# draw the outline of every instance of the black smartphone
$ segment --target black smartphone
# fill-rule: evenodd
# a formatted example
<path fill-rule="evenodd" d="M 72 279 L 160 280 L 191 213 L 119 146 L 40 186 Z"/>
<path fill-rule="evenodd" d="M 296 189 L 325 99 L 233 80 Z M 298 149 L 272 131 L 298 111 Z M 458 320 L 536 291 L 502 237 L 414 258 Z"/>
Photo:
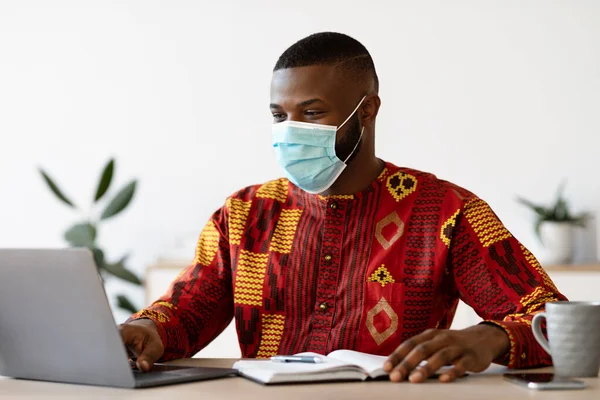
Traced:
<path fill-rule="evenodd" d="M 585 388 L 585 383 L 582 381 L 556 376 L 551 373 L 512 373 L 503 375 L 504 379 L 510 382 L 530 389 L 539 390 L 573 390 Z"/>

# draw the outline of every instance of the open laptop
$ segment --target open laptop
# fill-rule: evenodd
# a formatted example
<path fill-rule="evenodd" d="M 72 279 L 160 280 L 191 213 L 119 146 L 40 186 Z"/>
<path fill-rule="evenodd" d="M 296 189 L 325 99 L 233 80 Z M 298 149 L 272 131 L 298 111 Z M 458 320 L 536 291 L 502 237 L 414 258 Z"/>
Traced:
<path fill-rule="evenodd" d="M 143 373 L 132 369 L 124 346 L 112 315 L 103 286 L 91 252 L 86 249 L 44 250 L 0 250 L 0 375 L 26 379 L 130 388 L 146 387 L 218 378 L 234 375 L 236 370 L 220 368 L 192 368 L 161 365 L 151 372 Z"/>

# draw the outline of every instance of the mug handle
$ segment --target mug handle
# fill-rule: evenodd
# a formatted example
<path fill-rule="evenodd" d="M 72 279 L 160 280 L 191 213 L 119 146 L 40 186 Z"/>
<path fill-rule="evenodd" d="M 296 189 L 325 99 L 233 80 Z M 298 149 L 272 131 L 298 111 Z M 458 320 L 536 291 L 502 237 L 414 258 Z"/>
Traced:
<path fill-rule="evenodd" d="M 533 334 L 535 338 L 541 347 L 549 354 L 551 354 L 549 343 L 547 339 L 544 336 L 542 332 L 541 325 L 542 319 L 546 318 L 546 312 L 540 312 L 533 317 L 532 324 L 532 328 Z"/>

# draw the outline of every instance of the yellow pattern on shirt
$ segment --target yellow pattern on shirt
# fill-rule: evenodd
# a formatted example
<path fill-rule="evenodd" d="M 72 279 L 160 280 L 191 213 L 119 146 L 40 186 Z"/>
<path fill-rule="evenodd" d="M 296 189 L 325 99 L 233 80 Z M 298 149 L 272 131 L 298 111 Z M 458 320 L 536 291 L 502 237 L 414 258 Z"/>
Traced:
<path fill-rule="evenodd" d="M 447 235 L 447 231 L 450 226 L 454 228 L 456 224 L 456 219 L 460 212 L 460 210 L 457 210 L 442 226 L 440 230 L 440 238 L 445 245 L 449 247 L 451 242 L 452 238 Z"/>
<path fill-rule="evenodd" d="M 299 221 L 303 210 L 299 209 L 285 209 L 281 211 L 270 245 L 270 251 L 278 252 L 284 254 L 289 254 L 291 250 L 297 227 Z"/>
<path fill-rule="evenodd" d="M 285 321 L 285 316 L 281 315 L 276 315 L 262 314 L 262 335 L 258 352 L 257 353 L 257 358 L 268 358 L 277 354 L 283 333 Z"/>
<path fill-rule="evenodd" d="M 235 286 L 234 291 L 234 302 L 237 304 L 242 304 L 260 306 L 262 305 L 264 280 L 266 270 L 269 257 L 269 254 L 264 254 L 256 253 L 246 250 L 241 250 L 238 261 Z"/>
<path fill-rule="evenodd" d="M 229 231 L 229 243 L 232 245 L 239 245 L 246 226 L 247 219 L 251 208 L 252 202 L 250 201 L 244 201 L 237 199 L 233 199 L 229 198 L 226 205 L 229 211 L 228 229 Z"/>
<path fill-rule="evenodd" d="M 259 188 L 256 194 L 256 197 L 261 198 L 265 198 L 274 199 L 282 203 L 286 203 L 288 192 L 289 181 L 286 179 L 281 178 L 281 179 L 271 181 L 264 184 Z"/>
<path fill-rule="evenodd" d="M 195 262 L 204 266 L 210 265 L 214 258 L 218 250 L 219 237 L 219 233 L 213 221 L 209 221 L 205 226 L 201 234 L 197 244 Z"/>
<path fill-rule="evenodd" d="M 486 202 L 478 198 L 476 198 L 466 203 L 464 210 L 464 215 L 467 220 L 475 232 L 483 247 L 488 247 L 493 244 L 508 238 L 512 236 L 497 217 Z"/>

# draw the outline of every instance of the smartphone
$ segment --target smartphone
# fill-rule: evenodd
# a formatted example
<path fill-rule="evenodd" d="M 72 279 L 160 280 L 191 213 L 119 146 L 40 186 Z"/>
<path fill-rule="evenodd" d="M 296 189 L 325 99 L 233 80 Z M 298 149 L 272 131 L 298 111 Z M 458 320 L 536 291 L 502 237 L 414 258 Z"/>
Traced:
<path fill-rule="evenodd" d="M 505 380 L 530 389 L 539 390 L 572 390 L 585 388 L 585 383 L 582 381 L 556 376 L 551 373 L 516 373 L 512 374 L 504 374 L 503 376 Z"/>

